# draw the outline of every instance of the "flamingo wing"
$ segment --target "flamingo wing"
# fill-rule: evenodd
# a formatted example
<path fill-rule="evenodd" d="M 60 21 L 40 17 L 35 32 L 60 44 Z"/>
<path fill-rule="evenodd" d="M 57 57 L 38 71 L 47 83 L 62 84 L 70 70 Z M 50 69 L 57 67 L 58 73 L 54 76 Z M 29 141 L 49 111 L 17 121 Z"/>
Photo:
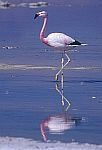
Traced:
<path fill-rule="evenodd" d="M 69 45 L 75 42 L 75 40 L 69 36 L 65 35 L 67 34 L 59 33 L 52 33 L 48 35 L 46 39 L 47 39 L 48 45 L 49 45 L 56 48 L 67 48 L 68 46 Z"/>

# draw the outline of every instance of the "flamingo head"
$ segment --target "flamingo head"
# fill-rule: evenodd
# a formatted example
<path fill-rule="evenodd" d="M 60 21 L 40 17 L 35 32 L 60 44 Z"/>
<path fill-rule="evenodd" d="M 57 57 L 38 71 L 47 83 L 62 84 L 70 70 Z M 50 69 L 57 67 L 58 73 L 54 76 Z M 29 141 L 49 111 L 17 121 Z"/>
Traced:
<path fill-rule="evenodd" d="M 37 13 L 36 13 L 34 17 L 35 20 L 38 16 L 45 17 L 48 15 L 46 11 L 41 11 Z"/>

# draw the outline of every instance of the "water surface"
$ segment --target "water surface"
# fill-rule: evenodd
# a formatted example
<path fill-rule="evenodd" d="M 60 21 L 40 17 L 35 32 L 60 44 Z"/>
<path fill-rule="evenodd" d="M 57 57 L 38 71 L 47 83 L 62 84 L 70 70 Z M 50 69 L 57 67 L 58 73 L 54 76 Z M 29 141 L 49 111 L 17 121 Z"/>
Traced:
<path fill-rule="evenodd" d="M 10 141 L 16 142 L 18 141 L 17 137 L 28 138 L 34 141 L 38 141 L 42 142 L 46 140 L 52 142 L 54 145 L 54 142 L 69 143 L 69 145 L 74 142 L 83 143 L 83 149 L 85 142 L 89 144 L 88 148 L 86 144 L 86 149 L 90 149 L 91 145 L 90 144 L 95 144 L 102 145 L 102 119 L 101 115 L 102 111 L 102 95 L 101 91 L 102 87 L 102 67 L 101 63 L 102 51 L 102 42 L 101 44 L 102 35 L 101 31 L 102 21 L 101 17 L 102 11 L 101 7 L 102 3 L 99 1 L 94 0 L 93 3 L 88 1 L 68 1 L 48 1 L 49 5 L 46 7 L 31 8 L 27 7 L 18 7 L 17 4 L 22 2 L 20 1 L 16 2 L 12 0 L 11 3 L 15 4 L 15 6 L 7 9 L 0 9 L 0 81 L 0 134 L 1 140 L 0 144 L 2 144 L 2 136 L 6 146 L 11 137 L 16 137 Z M 52 32 L 61 32 L 66 33 L 84 43 L 88 43 L 88 46 L 75 49 L 78 51 L 70 51 L 69 54 L 71 61 L 68 67 L 64 71 L 64 95 L 71 103 L 71 107 L 65 113 L 66 105 L 64 109 L 61 104 L 61 97 L 56 88 L 56 84 L 54 81 L 56 72 L 58 71 L 58 66 L 60 66 L 61 54 L 41 43 L 39 39 L 39 34 L 42 23 L 42 18 L 39 18 L 34 22 L 34 13 L 41 10 L 46 10 L 49 14 L 48 24 L 47 26 L 46 35 Z M 60 90 L 61 84 L 58 82 L 58 86 Z M 27 3 L 28 5 L 28 1 L 21 1 Z M 82 146 L 79 143 L 79 149 Z M 92 148 L 95 149 L 96 145 Z M 7 135 L 8 139 L 5 139 Z M 39 145 L 36 142 L 35 145 Z M 78 145 L 72 145 L 77 147 Z M 102 149 L 100 146 L 99 149 Z"/>

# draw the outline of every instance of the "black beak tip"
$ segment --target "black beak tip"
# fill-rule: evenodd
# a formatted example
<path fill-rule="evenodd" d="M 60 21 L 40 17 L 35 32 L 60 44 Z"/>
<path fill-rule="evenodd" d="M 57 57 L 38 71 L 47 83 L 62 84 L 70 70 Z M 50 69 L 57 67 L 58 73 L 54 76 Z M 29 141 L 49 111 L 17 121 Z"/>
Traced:
<path fill-rule="evenodd" d="M 35 14 L 34 19 L 35 19 L 40 15 L 37 14 Z"/>

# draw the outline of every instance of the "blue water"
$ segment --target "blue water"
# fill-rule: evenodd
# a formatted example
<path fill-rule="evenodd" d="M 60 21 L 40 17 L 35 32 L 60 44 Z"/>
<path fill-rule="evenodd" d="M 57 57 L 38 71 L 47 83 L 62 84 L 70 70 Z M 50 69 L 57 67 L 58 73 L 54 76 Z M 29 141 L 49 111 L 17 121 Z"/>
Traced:
<path fill-rule="evenodd" d="M 54 2 L 48 1 L 49 5 L 46 7 L 40 7 L 31 9 L 28 7 L 17 7 L 5 9 L 0 9 L 0 137 L 17 137 L 30 138 L 39 141 L 44 141 L 40 128 L 42 123 L 49 120 L 53 117 L 55 120 L 59 118 L 67 117 L 65 124 L 67 124 L 67 129 L 63 130 L 58 133 L 55 131 L 52 132 L 48 127 L 45 127 L 45 132 L 48 140 L 53 141 L 86 143 L 93 144 L 102 144 L 102 108 L 102 69 L 101 61 L 102 55 L 102 45 L 101 41 L 102 37 L 102 32 L 101 28 L 102 24 L 102 16 L 101 18 L 102 10 L 102 3 L 94 0 L 93 3 L 82 1 L 77 4 L 74 0 L 69 3 L 65 1 L 61 2 L 56 1 Z M 71 61 L 68 68 L 64 71 L 64 96 L 71 101 L 71 106 L 66 114 L 61 105 L 61 97 L 56 90 L 56 84 L 54 81 L 57 69 L 48 69 L 49 66 L 54 67 L 60 66 L 61 54 L 41 43 L 39 39 L 39 34 L 43 20 L 39 18 L 34 22 L 34 13 L 41 10 L 46 10 L 49 14 L 48 26 L 47 27 L 46 34 L 53 32 L 63 32 L 84 43 L 88 43 L 88 46 L 75 49 L 78 51 L 70 51 L 69 54 Z M 46 67 L 43 69 L 35 69 L 27 68 L 27 65 L 31 65 L 34 67 Z M 68 121 L 72 121 L 72 126 L 68 127 Z M 4 69 L 1 64 L 10 65 Z M 21 65 L 25 65 L 25 69 L 20 68 Z M 7 46 L 13 47 L 8 50 Z M 18 3 L 14 1 L 9 1 L 12 3 Z M 14 67 L 18 64 L 18 68 Z"/>

